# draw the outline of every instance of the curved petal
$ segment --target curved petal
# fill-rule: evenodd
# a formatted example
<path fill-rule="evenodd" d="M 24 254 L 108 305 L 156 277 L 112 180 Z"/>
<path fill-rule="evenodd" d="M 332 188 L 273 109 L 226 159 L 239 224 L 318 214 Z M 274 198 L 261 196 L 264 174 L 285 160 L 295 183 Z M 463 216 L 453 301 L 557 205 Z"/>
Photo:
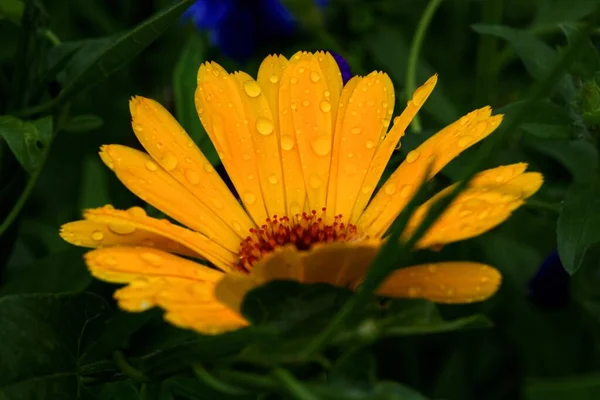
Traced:
<path fill-rule="evenodd" d="M 468 303 L 485 300 L 493 295 L 498 289 L 502 279 L 500 273 L 495 269 L 487 265 L 474 262 L 444 262 L 436 264 L 426 264 L 408 267 L 394 271 L 378 289 L 376 293 L 381 296 L 392 297 L 420 298 L 441 303 Z"/>
<path fill-rule="evenodd" d="M 524 173 L 527 164 L 519 163 L 486 170 L 476 175 L 469 185 L 454 201 L 432 226 L 419 242 L 418 247 L 422 248 L 441 245 L 474 237 L 484 233 L 498 225 L 510 217 L 513 211 L 524 203 L 524 200 L 534 194 L 542 186 L 543 178 L 541 174 L 532 172 Z M 455 185 L 443 190 L 431 198 L 416 211 L 408 226 L 408 234 L 417 227 L 432 204 L 452 191 Z"/>
<path fill-rule="evenodd" d="M 206 259 L 225 271 L 234 271 L 238 256 L 210 240 L 201 234 L 173 224 L 166 220 L 160 220 L 148 217 L 141 207 L 133 207 L 127 210 L 116 210 L 111 206 L 106 206 L 101 208 L 85 210 L 84 215 L 85 220 L 71 222 L 62 226 L 60 234 L 64 240 L 75 245 L 94 248 L 119 245 L 124 246 L 142 246 L 161 250 L 186 256 Z"/>
<path fill-rule="evenodd" d="M 240 236 L 209 209 L 166 171 L 155 163 L 147 154 L 128 147 L 117 145 L 104 145 L 100 154 L 104 162 L 110 167 L 125 186 L 140 198 L 186 226 L 204 234 L 232 252 L 237 252 L 241 241 Z"/>
<path fill-rule="evenodd" d="M 213 334 L 235 329 L 247 325 L 243 317 L 219 302 L 214 295 L 215 284 L 225 275 L 221 272 L 158 250 L 140 247 L 113 247 L 94 250 L 86 254 L 86 262 L 92 274 L 100 279 L 116 283 L 127 283 L 127 286 L 116 291 L 114 295 L 121 308 L 133 312 L 143 311 L 151 307 L 158 306 L 166 310 L 165 318 L 174 324 L 182 327 L 194 329 L 202 333 Z"/>
<path fill-rule="evenodd" d="M 254 225 L 243 209 L 201 151 L 177 121 L 164 107 L 154 100 L 138 96 L 131 99 L 129 104 L 132 118 L 132 127 L 139 141 L 154 160 L 178 182 L 209 209 L 213 215 L 243 238 Z"/>
<path fill-rule="evenodd" d="M 431 163 L 431 174 L 428 178 L 433 176 L 460 153 L 479 141 L 486 137 L 498 127 L 502 120 L 502 115 L 491 116 L 491 110 L 488 106 L 471 112 L 428 139 L 415 150 L 408 153 L 405 160 L 384 184 L 359 219 L 357 225 L 374 238 L 383 235 L 395 218 L 408 202 L 424 178 L 424 174 Z"/>

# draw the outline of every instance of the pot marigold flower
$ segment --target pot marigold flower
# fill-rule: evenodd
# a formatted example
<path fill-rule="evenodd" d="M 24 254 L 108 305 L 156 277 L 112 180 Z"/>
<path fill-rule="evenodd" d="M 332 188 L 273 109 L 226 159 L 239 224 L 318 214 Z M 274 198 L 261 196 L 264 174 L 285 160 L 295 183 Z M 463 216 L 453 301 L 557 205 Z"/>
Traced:
<path fill-rule="evenodd" d="M 218 333 L 248 325 L 239 308 L 247 291 L 270 280 L 285 279 L 355 288 L 360 284 L 389 227 L 424 179 L 430 178 L 464 150 L 493 132 L 503 120 L 486 107 L 473 111 L 440 131 L 408 154 L 404 161 L 375 194 L 375 189 L 387 163 L 409 123 L 431 93 L 438 78 L 434 76 L 416 90 L 403 112 L 391 122 L 395 98 L 392 83 L 386 73 L 375 72 L 363 77 L 354 76 L 344 87 L 337 63 L 329 53 L 297 53 L 289 60 L 282 56 L 269 56 L 262 62 L 256 80 L 241 71 L 230 74 L 214 62 L 200 65 L 195 99 L 197 111 L 241 199 L 241 205 L 173 116 L 156 101 L 136 96 L 130 102 L 133 129 L 147 153 L 118 145 L 104 145 L 99 155 L 130 191 L 184 226 L 149 217 L 139 206 L 119 211 L 110 206 L 84 211 L 84 220 L 64 224 L 60 235 L 71 244 L 97 248 L 87 253 L 86 262 L 95 278 L 126 285 L 114 293 L 121 308 L 139 312 L 155 305 L 164 308 L 169 322 L 204 333 Z M 525 171 L 527 164 L 520 163 L 487 170 L 479 173 L 417 244 L 419 248 L 435 247 L 480 235 L 501 223 L 543 184 L 541 174 Z M 414 266 L 394 271 L 376 292 L 380 296 L 422 298 L 445 303 L 463 303 L 484 300 L 496 292 L 502 278 L 496 269 L 479 263 L 458 261 Z M 452 188 L 447 188 L 419 207 L 409 224 L 408 231 L 416 227 L 434 200 Z"/>

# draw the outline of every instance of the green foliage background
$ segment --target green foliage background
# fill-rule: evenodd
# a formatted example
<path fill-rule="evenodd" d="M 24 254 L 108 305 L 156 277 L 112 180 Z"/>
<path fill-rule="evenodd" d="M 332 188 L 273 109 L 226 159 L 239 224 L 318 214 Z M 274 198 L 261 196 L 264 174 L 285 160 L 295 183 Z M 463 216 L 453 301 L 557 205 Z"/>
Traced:
<path fill-rule="evenodd" d="M 600 8 L 595 0 L 334 0 L 322 15 L 307 0 L 285 0 L 303 27 L 286 41 L 275 39 L 256 50 L 256 56 L 243 65 L 221 55 L 203 34 L 180 22 L 180 15 L 192 1 L 0 0 L 0 389 L 0 399 L 193 399 L 461 399 L 590 400 L 600 398 L 600 183 L 598 175 L 598 142 L 600 131 Z M 289 56 L 298 50 L 330 49 L 344 55 L 358 75 L 381 69 L 391 76 L 397 92 L 396 115 L 404 106 L 409 91 L 437 71 L 440 81 L 390 165 L 388 173 L 416 146 L 447 124 L 475 108 L 488 105 L 507 116 L 490 145 L 475 146 L 445 168 L 432 185 L 437 188 L 468 177 L 475 170 L 523 160 L 546 177 L 544 187 L 505 224 L 480 237 L 433 252 L 412 253 L 409 245 L 386 246 L 367 280 L 375 286 L 378 275 L 416 260 L 461 259 L 485 262 L 500 269 L 505 279 L 498 295 L 482 304 L 442 307 L 423 301 L 374 302 L 367 292 L 357 296 L 325 286 L 275 282 L 248 295 L 243 310 L 254 326 L 221 336 L 202 336 L 165 325 L 158 310 L 133 315 L 119 311 L 111 297 L 115 286 L 92 280 L 82 261 L 83 252 L 58 238 L 59 225 L 79 218 L 82 209 L 110 203 L 120 208 L 143 204 L 123 187 L 97 157 L 99 145 L 113 143 L 139 147 L 130 129 L 128 99 L 137 94 L 156 99 L 172 111 L 216 166 L 219 161 L 199 122 L 193 104 L 196 70 L 203 60 L 216 60 L 230 70 L 242 69 L 254 75 L 263 56 L 276 52 Z M 543 307 L 532 300 L 530 283 L 544 260 L 557 248 L 568 274 L 569 296 L 561 307 Z M 559 300 L 565 295 L 549 282 L 543 289 L 546 299 Z M 407 208 L 392 234 L 401 232 Z M 343 320 L 339 310 L 349 311 Z"/>

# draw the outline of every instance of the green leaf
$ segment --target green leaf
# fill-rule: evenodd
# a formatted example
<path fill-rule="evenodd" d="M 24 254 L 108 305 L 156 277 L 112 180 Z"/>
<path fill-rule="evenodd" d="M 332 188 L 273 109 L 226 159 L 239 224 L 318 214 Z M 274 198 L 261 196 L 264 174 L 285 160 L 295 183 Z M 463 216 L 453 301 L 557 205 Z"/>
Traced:
<path fill-rule="evenodd" d="M 87 132 L 98 129 L 104 124 L 104 120 L 98 116 L 93 114 L 84 114 L 73 117 L 64 127 L 64 131 L 69 132 L 78 133 L 83 132 Z"/>
<path fill-rule="evenodd" d="M 574 128 L 570 125 L 556 125 L 546 124 L 527 123 L 523 124 L 519 127 L 529 134 L 541 139 L 553 139 L 551 140 L 570 139 L 573 135 Z"/>
<path fill-rule="evenodd" d="M 107 318 L 108 307 L 104 300 L 93 294 L 84 293 L 80 294 L 46 295 L 17 295 L 0 298 L 0 361 L 0 398 L 15 400 L 71 399 L 83 397 L 87 390 L 82 384 L 80 362 Z"/>
<path fill-rule="evenodd" d="M 97 51 L 95 56 L 87 58 L 77 71 L 65 85 L 56 101 L 64 100 L 70 96 L 79 93 L 100 82 L 125 65 L 144 49 L 165 32 L 168 27 L 177 20 L 193 0 L 182 0 L 177 3 L 156 14 L 133 29 L 110 43 L 110 45 L 104 47 L 100 45 L 101 51 Z"/>
<path fill-rule="evenodd" d="M 346 385 L 351 385 L 367 387 L 376 381 L 376 370 L 377 364 L 375 358 L 368 348 L 362 347 L 358 347 L 348 351 L 338 359 L 328 374 L 328 380 L 330 384 L 343 386 Z"/>
<path fill-rule="evenodd" d="M 571 68 L 572 71 L 584 79 L 593 79 L 600 70 L 600 53 L 591 40 L 586 39 L 584 44 L 585 48 L 580 51 L 578 55 L 578 59 L 576 60 Z M 567 38 L 569 45 L 573 45 L 576 36 L 577 28 L 574 24 L 562 24 L 561 28 Z"/>
<path fill-rule="evenodd" d="M 577 21 L 587 16 L 592 13 L 599 3 L 595 0 L 539 0 L 536 18 L 534 22 L 534 26 L 542 27 L 551 26 L 568 21 Z"/>
<path fill-rule="evenodd" d="M 22 18 L 25 7 L 23 1 L 19 0 L 2 0 L 0 3 L 0 20 L 5 18 L 17 25 L 21 25 Z"/>
<path fill-rule="evenodd" d="M 596 244 L 600 242 L 600 182 L 597 177 L 596 180 L 590 183 L 575 184 L 568 193 L 558 220 L 557 233 L 558 250 L 562 264 L 569 274 L 574 274 L 587 260 L 587 252 Z"/>
<path fill-rule="evenodd" d="M 187 132 L 198 145 L 212 165 L 218 165 L 220 161 L 219 157 L 211 141 L 203 127 L 199 119 L 194 100 L 195 92 L 197 84 L 197 72 L 200 65 L 205 59 L 205 54 L 206 46 L 199 35 L 190 35 L 186 43 L 183 48 L 173 74 L 173 86 L 175 101 L 175 112 L 178 120 Z"/>
<path fill-rule="evenodd" d="M 92 279 L 83 261 L 83 250 L 73 248 L 68 250 L 53 254 L 44 258 L 37 260 L 32 264 L 18 268 L 15 271 L 8 275 L 5 283 L 0 290 L 0 295 L 31 293 L 56 293 L 82 291 L 88 286 Z"/>
<path fill-rule="evenodd" d="M 585 375 L 566 377 L 557 377 L 549 379 L 532 379 L 525 383 L 524 400 L 562 400 L 566 399 L 573 400 L 594 400 L 600 398 L 600 375 L 596 374 Z"/>
<path fill-rule="evenodd" d="M 424 396 L 415 390 L 399 383 L 393 382 L 380 381 L 373 387 L 366 389 L 359 388 L 354 386 L 346 385 L 342 385 L 306 384 L 307 388 L 319 399 L 326 400 L 427 400 Z"/>
<path fill-rule="evenodd" d="M 99 400 L 139 400 L 139 392 L 137 388 L 132 381 L 128 380 L 126 381 L 110 382 L 103 385 L 99 391 Z"/>
<path fill-rule="evenodd" d="M 551 70 L 555 65 L 559 57 L 558 53 L 543 41 L 537 38 L 529 32 L 515 29 L 499 25 L 492 25 L 476 24 L 471 27 L 477 32 L 495 36 L 506 40 L 514 49 L 519 57 L 523 62 L 530 75 L 536 80 L 540 81 L 548 77 Z M 574 93 L 574 87 L 570 77 L 565 76 L 556 85 L 557 89 L 562 96 L 566 98 L 571 98 Z"/>
<path fill-rule="evenodd" d="M 212 388 L 196 379 L 178 377 L 167 380 L 165 383 L 169 387 L 171 392 L 179 398 L 194 400 L 247 400 L 256 399 L 256 396 L 248 395 L 235 395 L 225 394 Z"/>
<path fill-rule="evenodd" d="M 49 147 L 52 136 L 52 121 L 51 117 L 47 117 L 31 122 L 21 120 L 13 116 L 0 116 L 0 136 L 4 139 L 15 156 L 23 168 L 32 175 L 42 164 L 45 157 L 45 150 Z"/>
<path fill-rule="evenodd" d="M 398 88 L 405 86 L 405 79 L 409 50 L 408 43 L 401 31 L 390 26 L 383 25 L 368 39 L 366 44 L 372 53 L 376 61 L 381 67 L 385 71 L 389 74 L 395 85 L 398 92 L 398 105 L 405 106 L 401 101 L 405 96 L 400 95 Z M 454 102 L 447 95 L 444 91 L 443 83 L 438 82 L 435 89 L 423 106 L 424 110 L 435 118 L 438 123 L 447 124 L 458 119 L 461 115 Z M 434 69 L 424 61 L 422 60 L 418 62 L 417 75 L 417 80 L 418 84 L 422 84 L 435 73 Z"/>
<path fill-rule="evenodd" d="M 80 191 L 79 204 L 78 208 L 83 209 L 99 207 L 112 203 L 109 193 L 109 170 L 100 160 L 98 156 L 94 154 L 85 158 L 83 163 L 82 180 Z"/>

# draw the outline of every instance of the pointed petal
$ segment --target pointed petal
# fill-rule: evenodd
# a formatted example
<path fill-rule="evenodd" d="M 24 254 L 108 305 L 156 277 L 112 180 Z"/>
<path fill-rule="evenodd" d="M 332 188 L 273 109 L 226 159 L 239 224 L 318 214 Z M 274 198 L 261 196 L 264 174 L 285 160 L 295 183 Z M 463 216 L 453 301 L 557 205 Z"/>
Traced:
<path fill-rule="evenodd" d="M 140 142 L 154 160 L 178 182 L 209 209 L 213 215 L 221 219 L 223 223 L 243 237 L 254 225 L 225 184 L 200 150 L 173 116 L 161 105 L 153 100 L 138 96 L 131 99 L 130 104 L 133 130 Z"/>
<path fill-rule="evenodd" d="M 130 190 L 140 198 L 191 229 L 197 230 L 227 249 L 233 252 L 237 252 L 241 239 L 235 232 L 198 199 L 161 167 L 156 164 L 151 157 L 144 153 L 128 147 L 117 145 L 104 145 L 101 150 L 101 158 L 114 171 L 121 182 Z"/>
<path fill-rule="evenodd" d="M 495 269 L 487 265 L 473 262 L 444 262 L 436 264 L 424 264 L 400 269 L 393 272 L 379 288 L 376 292 L 379 296 L 394 297 L 420 298 L 441 303 L 468 303 L 485 300 L 493 295 L 497 291 L 502 279 L 500 273 Z"/>
<path fill-rule="evenodd" d="M 395 218 L 408 202 L 416 190 L 430 164 L 431 164 L 431 174 L 428 178 L 433 176 L 459 154 L 474 144 L 486 137 L 498 127 L 502 119 L 501 115 L 491 116 L 491 110 L 488 106 L 468 114 L 428 139 L 415 150 L 409 152 L 405 160 L 383 185 L 358 221 L 358 227 L 373 237 L 379 237 L 383 235 Z"/>
<path fill-rule="evenodd" d="M 513 211 L 524 203 L 524 200 L 534 194 L 542 186 L 543 178 L 541 174 L 532 172 L 524 173 L 527 164 L 519 163 L 486 170 L 478 174 L 471 182 L 468 188 L 462 192 L 427 232 L 417 245 L 421 248 L 441 245 L 474 237 L 484 233 L 500 224 L 510 217 Z M 435 195 L 418 209 L 409 224 L 409 233 L 416 228 L 432 204 L 440 198 L 449 194 L 454 189 L 454 184 Z"/>
<path fill-rule="evenodd" d="M 370 164 L 361 190 L 358 195 L 355 205 L 352 212 L 351 222 L 356 223 L 365 208 L 373 193 L 391 157 L 394 150 L 399 149 L 401 137 L 405 134 L 406 129 L 421 107 L 427 99 L 433 90 L 437 82 L 437 75 L 434 75 L 426 81 L 423 85 L 416 89 L 401 115 L 395 118 L 393 126 L 382 141 L 380 142 L 376 152 Z"/>
<path fill-rule="evenodd" d="M 125 211 L 121 210 L 116 210 L 110 206 L 87 210 L 83 213 L 85 220 L 71 222 L 62 226 L 60 234 L 63 239 L 72 244 L 85 247 L 103 247 L 119 245 L 126 246 L 141 246 L 153 248 L 190 257 L 197 257 L 206 259 L 225 271 L 233 270 L 237 261 L 237 255 L 223 248 L 200 233 L 172 224 L 167 220 L 159 220 L 147 216 L 143 209 L 139 207 L 133 207 Z"/>
<path fill-rule="evenodd" d="M 282 55 L 270 55 L 264 59 L 259 68 L 257 77 L 257 81 L 261 88 L 262 92 L 266 98 L 270 108 L 276 128 L 276 133 L 279 139 L 280 132 L 279 129 L 279 89 L 283 73 L 289 61 Z"/>

